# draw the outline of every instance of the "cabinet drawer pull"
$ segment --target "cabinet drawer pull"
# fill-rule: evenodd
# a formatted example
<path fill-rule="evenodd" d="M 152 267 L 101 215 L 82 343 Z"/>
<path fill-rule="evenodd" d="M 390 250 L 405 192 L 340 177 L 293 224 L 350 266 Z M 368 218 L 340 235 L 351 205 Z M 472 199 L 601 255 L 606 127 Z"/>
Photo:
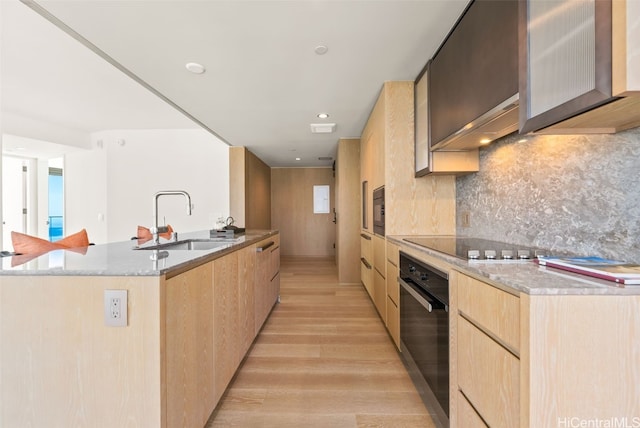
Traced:
<path fill-rule="evenodd" d="M 367 269 L 371 269 L 372 268 L 370 264 L 369 264 L 365 258 L 361 258 L 361 262 L 364 264 Z"/>
<path fill-rule="evenodd" d="M 264 246 L 258 247 L 256 249 L 257 252 L 262 252 L 274 245 L 274 241 L 270 241 L 269 243 L 262 245 Z"/>
<path fill-rule="evenodd" d="M 363 238 L 370 241 L 371 239 L 371 237 L 363 233 L 361 235 L 362 239 Z"/>

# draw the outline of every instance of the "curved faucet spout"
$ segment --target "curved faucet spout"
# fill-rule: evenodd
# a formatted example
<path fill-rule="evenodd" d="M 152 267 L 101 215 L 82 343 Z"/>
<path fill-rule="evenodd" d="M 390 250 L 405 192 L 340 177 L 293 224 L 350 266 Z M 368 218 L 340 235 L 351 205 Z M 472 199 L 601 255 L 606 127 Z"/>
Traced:
<path fill-rule="evenodd" d="M 191 198 L 188 192 L 181 190 L 169 190 L 165 191 L 161 191 L 157 192 L 154 196 L 154 207 L 153 211 L 155 224 L 151 231 L 155 242 L 159 244 L 159 233 L 166 231 L 166 227 L 160 228 L 158 224 L 158 200 L 160 196 L 180 195 L 184 196 L 187 200 L 187 214 L 190 215 L 192 214 L 191 207 Z"/>

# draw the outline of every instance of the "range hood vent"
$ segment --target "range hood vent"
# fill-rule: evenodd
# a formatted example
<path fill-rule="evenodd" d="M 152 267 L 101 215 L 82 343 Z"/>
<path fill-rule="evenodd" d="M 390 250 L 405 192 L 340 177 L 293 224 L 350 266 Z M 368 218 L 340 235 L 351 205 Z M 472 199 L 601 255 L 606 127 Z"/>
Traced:
<path fill-rule="evenodd" d="M 336 124 L 334 123 L 316 123 L 314 124 L 310 124 L 310 128 L 312 133 L 332 133 L 334 132 L 336 128 Z"/>
<path fill-rule="evenodd" d="M 519 122 L 519 108 L 518 93 L 484 114 L 433 146 L 431 150 L 446 151 L 458 151 L 475 149 L 518 130 Z"/>

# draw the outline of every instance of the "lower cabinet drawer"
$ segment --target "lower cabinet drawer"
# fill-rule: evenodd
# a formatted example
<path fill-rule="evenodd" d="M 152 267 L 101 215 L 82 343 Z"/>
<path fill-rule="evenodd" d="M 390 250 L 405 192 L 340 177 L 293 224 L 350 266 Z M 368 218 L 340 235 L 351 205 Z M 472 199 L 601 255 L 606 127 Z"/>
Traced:
<path fill-rule="evenodd" d="M 518 297 L 496 288 L 488 284 L 459 273 L 458 278 L 458 299 L 459 311 L 465 314 L 478 325 L 488 331 L 517 353 L 519 349 L 520 333 L 520 301 Z"/>
<path fill-rule="evenodd" d="M 393 265 L 391 262 L 387 262 L 387 275 L 386 279 L 387 287 L 387 294 L 392 301 L 397 305 L 399 302 L 399 285 L 398 280 L 399 272 L 397 266 Z"/>
<path fill-rule="evenodd" d="M 383 277 L 386 277 L 386 243 L 385 239 L 378 236 L 373 236 L 373 264 L 376 269 L 381 273 Z"/>
<path fill-rule="evenodd" d="M 373 298 L 373 268 L 369 262 L 365 258 L 361 258 L 361 280 L 371 298 Z"/>
<path fill-rule="evenodd" d="M 387 295 L 387 302 L 386 306 L 387 316 L 386 322 L 387 328 L 398 349 L 400 348 L 400 328 L 399 309 L 393 301 Z"/>
<path fill-rule="evenodd" d="M 361 233 L 361 257 L 369 261 L 369 263 L 373 263 L 373 245 L 372 238 L 369 234 Z"/>
<path fill-rule="evenodd" d="M 458 391 L 457 404 L 457 426 L 461 428 L 487 428 L 487 426 L 480 417 L 467 400 L 465 396 Z"/>
<path fill-rule="evenodd" d="M 458 349 L 457 356 L 458 384 L 460 389 L 487 424 L 491 427 L 517 427 L 519 423 L 519 372 L 520 364 L 519 359 L 464 318 L 458 315 L 457 322 L 457 339 Z"/>
<path fill-rule="evenodd" d="M 376 307 L 380 316 L 385 324 L 386 326 L 386 306 L 387 302 L 386 285 L 386 281 L 385 279 L 378 270 L 374 268 L 373 278 L 373 300 Z"/>

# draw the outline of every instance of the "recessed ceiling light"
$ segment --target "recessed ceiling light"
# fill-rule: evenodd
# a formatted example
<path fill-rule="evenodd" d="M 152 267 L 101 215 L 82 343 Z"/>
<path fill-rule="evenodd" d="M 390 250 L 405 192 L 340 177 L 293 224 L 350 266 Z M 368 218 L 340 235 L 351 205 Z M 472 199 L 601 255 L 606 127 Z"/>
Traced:
<path fill-rule="evenodd" d="M 319 45 L 314 49 L 316 54 L 321 55 L 323 55 L 327 53 L 328 51 L 328 47 L 324 45 Z"/>
<path fill-rule="evenodd" d="M 479 143 L 484 145 L 489 143 L 492 141 L 488 138 L 484 138 L 479 141 Z"/>
<path fill-rule="evenodd" d="M 325 119 L 329 117 L 329 114 L 325 113 L 319 113 L 317 116 L 318 118 Z"/>
<path fill-rule="evenodd" d="M 202 74 L 206 71 L 205 67 L 201 64 L 193 62 L 190 62 L 185 65 L 186 69 L 192 73 L 197 74 Z"/>
<path fill-rule="evenodd" d="M 294 159 L 297 161 L 300 161 L 302 159 L 298 157 Z"/>

